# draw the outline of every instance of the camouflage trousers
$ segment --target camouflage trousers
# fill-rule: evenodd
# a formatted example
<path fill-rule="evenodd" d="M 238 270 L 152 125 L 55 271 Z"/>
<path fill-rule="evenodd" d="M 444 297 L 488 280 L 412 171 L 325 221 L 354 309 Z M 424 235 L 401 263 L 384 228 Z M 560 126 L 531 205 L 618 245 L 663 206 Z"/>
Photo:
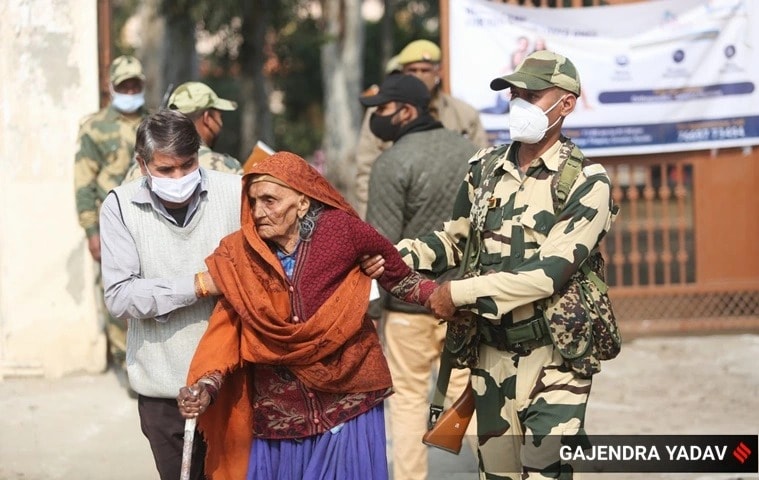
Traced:
<path fill-rule="evenodd" d="M 584 436 L 584 422 L 587 399 L 591 388 L 591 379 L 581 379 L 562 366 L 564 360 L 552 345 L 541 346 L 524 356 L 481 344 L 479 364 L 472 372 L 471 380 L 476 396 L 476 412 L 478 419 L 480 480 L 507 479 L 513 480 L 558 478 L 564 480 L 573 478 L 571 466 L 561 463 L 559 454 L 562 438 Z"/>
<path fill-rule="evenodd" d="M 113 318 L 108 311 L 104 301 L 104 289 L 101 276 L 100 263 L 95 261 L 96 272 L 95 293 L 99 324 L 103 326 L 107 338 L 108 358 L 115 365 L 124 367 L 126 359 L 126 339 L 127 321 Z"/>

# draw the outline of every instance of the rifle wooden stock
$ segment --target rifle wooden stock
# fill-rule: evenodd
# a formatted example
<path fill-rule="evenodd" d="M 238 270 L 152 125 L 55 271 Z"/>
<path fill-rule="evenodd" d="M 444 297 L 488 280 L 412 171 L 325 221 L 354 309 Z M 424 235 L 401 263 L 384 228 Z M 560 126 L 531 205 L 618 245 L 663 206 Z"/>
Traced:
<path fill-rule="evenodd" d="M 471 384 L 468 384 L 461 396 L 457 399 L 451 407 L 443 412 L 435 424 L 423 436 L 423 443 L 458 455 L 462 445 L 462 441 L 475 409 L 474 396 Z"/>

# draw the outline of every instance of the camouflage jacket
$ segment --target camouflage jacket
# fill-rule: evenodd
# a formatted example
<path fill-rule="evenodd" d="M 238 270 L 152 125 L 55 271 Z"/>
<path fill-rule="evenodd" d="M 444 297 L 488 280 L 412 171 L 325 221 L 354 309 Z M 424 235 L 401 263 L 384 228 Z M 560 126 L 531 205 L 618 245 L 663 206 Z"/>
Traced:
<path fill-rule="evenodd" d="M 613 221 L 610 180 L 602 165 L 585 162 L 559 217 L 555 217 L 553 209 L 552 180 L 559 167 L 559 151 L 562 143 L 558 141 L 540 158 L 534 160 L 523 175 L 515 164 L 516 148 L 512 146 L 496 160 L 493 174 L 482 180 L 495 182 L 492 199 L 479 205 L 475 201 L 481 188 L 482 161 L 495 147 L 480 150 L 471 158 L 468 174 L 457 194 L 451 218 L 441 230 L 416 239 L 406 239 L 397 244 L 406 262 L 415 269 L 440 273 L 458 265 L 472 225 L 479 215 L 484 215 L 484 226 L 477 236 L 480 246 L 473 266 L 476 276 L 450 282 L 452 300 L 459 309 L 471 311 L 497 324 L 509 325 L 541 316 L 541 300 L 547 298 L 564 285 L 610 228 Z"/>
<path fill-rule="evenodd" d="M 99 233 L 98 213 L 100 205 L 109 191 L 121 183 L 129 167 L 134 150 L 136 131 L 139 124 L 148 112 L 142 108 L 139 115 L 127 117 L 109 106 L 86 118 L 80 127 L 78 136 L 74 170 L 76 206 L 80 224 L 88 237 Z"/>
<path fill-rule="evenodd" d="M 488 146 L 487 134 L 480 120 L 479 112 L 468 104 L 452 96 L 440 92 L 431 100 L 430 111 L 434 118 L 440 121 L 444 127 L 462 134 L 478 147 L 484 147 Z M 357 170 L 353 196 L 356 200 L 355 207 L 360 216 L 364 219 L 367 206 L 369 178 L 372 166 L 379 155 L 390 146 L 393 142 L 384 142 L 372 134 L 369 125 L 369 118 L 376 108 L 372 107 L 367 110 L 364 117 L 356 150 L 356 156 Z"/>
<path fill-rule="evenodd" d="M 200 166 L 208 170 L 211 170 L 241 175 L 243 170 L 239 161 L 230 155 L 214 151 L 204 143 L 202 143 L 198 151 Z"/>
<path fill-rule="evenodd" d="M 237 159 L 229 155 L 214 151 L 203 142 L 198 150 L 199 165 L 205 169 L 242 175 L 242 168 Z M 122 183 L 126 183 L 141 177 L 142 173 L 136 161 L 133 161 Z"/>

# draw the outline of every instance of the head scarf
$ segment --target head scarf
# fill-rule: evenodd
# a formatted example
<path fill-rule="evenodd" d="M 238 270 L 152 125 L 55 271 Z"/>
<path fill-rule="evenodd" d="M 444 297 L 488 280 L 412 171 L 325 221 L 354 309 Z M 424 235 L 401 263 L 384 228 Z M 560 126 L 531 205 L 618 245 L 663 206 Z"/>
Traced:
<path fill-rule="evenodd" d="M 327 205 L 343 210 L 353 215 L 358 216 L 356 212 L 337 190 L 314 168 L 298 155 L 290 152 L 278 152 L 252 165 L 243 177 L 243 187 L 242 215 L 241 224 L 251 222 L 252 218 L 250 208 L 247 199 L 248 188 L 253 178 L 262 175 L 269 175 L 283 182 L 294 190 Z"/>
<path fill-rule="evenodd" d="M 314 168 L 298 155 L 290 152 L 282 151 L 274 154 L 254 164 L 245 174 L 242 179 L 243 183 L 241 205 L 241 229 L 248 243 L 266 260 L 276 268 L 280 264 L 273 253 L 259 236 L 255 227 L 252 212 L 248 198 L 248 190 L 254 179 L 260 176 L 270 176 L 294 190 L 331 207 L 337 208 L 357 217 L 357 213 L 338 191 Z"/>

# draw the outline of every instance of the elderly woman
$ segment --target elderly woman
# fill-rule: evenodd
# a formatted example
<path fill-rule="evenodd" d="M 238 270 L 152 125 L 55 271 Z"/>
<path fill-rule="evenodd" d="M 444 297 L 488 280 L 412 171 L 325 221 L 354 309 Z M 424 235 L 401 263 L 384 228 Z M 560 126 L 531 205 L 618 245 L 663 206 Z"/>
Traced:
<path fill-rule="evenodd" d="M 199 416 L 199 427 L 208 443 L 206 471 L 213 478 L 236 479 L 387 479 L 383 400 L 392 393 L 391 378 L 374 325 L 366 316 L 371 281 L 356 266 L 362 255 L 378 253 L 386 257 L 385 272 L 378 280 L 382 287 L 402 300 L 423 304 L 437 285 L 407 268 L 393 245 L 357 216 L 340 194 L 315 170 L 294 153 L 279 152 L 253 166 L 244 177 L 241 229 L 223 239 L 215 252 L 206 259 L 210 275 L 199 276 L 201 292 L 222 294 L 192 361 L 188 378 L 189 387 L 183 387 L 177 398 L 184 418 Z"/>

